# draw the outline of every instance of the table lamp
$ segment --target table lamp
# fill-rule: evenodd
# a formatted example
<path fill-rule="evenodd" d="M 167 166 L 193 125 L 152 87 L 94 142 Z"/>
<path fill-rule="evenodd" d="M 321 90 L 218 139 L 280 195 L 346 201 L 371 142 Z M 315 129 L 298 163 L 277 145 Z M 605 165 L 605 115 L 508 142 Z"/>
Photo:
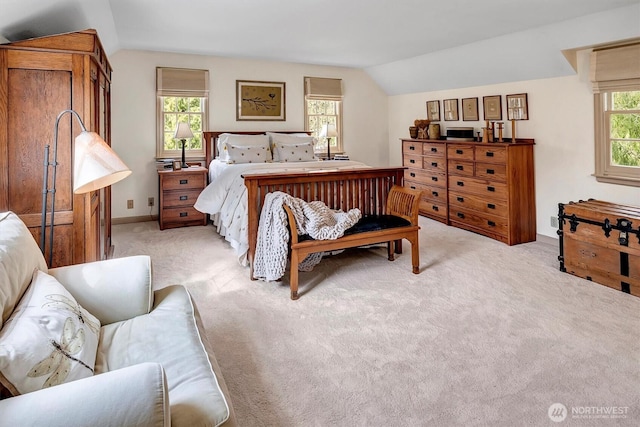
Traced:
<path fill-rule="evenodd" d="M 184 122 L 179 122 L 174 135 L 174 138 L 181 140 L 182 145 L 182 149 L 181 168 L 187 168 L 188 166 L 185 159 L 185 144 L 187 138 L 193 138 L 194 136 L 190 128 L 188 123 Z"/>
<path fill-rule="evenodd" d="M 327 138 L 327 160 L 331 160 L 330 149 L 331 142 L 331 138 L 338 136 L 337 130 L 335 124 L 325 123 L 322 127 L 320 132 L 319 137 L 323 138 Z"/>

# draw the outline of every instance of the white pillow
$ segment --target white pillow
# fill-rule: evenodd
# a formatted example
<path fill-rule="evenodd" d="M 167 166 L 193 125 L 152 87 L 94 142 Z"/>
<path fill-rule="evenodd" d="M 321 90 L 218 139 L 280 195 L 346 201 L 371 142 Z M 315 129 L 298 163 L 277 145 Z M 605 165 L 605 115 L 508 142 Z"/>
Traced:
<path fill-rule="evenodd" d="M 284 134 L 267 132 L 267 134 L 270 138 L 271 144 L 271 148 L 273 156 L 273 161 L 277 162 L 284 161 L 279 158 L 277 150 L 275 149 L 276 145 L 281 145 L 298 144 L 310 142 L 313 148 L 317 142 L 316 138 L 311 136 L 307 134 L 302 134 L 298 133 L 294 134 Z"/>
<path fill-rule="evenodd" d="M 226 143 L 226 149 L 228 157 L 227 163 L 231 164 L 250 163 L 265 163 L 271 161 L 271 152 L 268 146 L 261 145 L 255 146 L 234 145 Z"/>
<path fill-rule="evenodd" d="M 254 135 L 249 135 L 225 133 L 219 135 L 217 143 L 218 155 L 221 161 L 228 161 L 228 145 L 243 146 L 261 146 L 263 145 L 269 149 L 269 138 L 266 134 Z"/>
<path fill-rule="evenodd" d="M 0 331 L 0 383 L 15 396 L 79 379 L 92 376 L 95 362 L 101 323 L 77 303 L 73 297 L 54 277 L 36 269 L 29 287 L 12 315 Z"/>
<path fill-rule="evenodd" d="M 278 143 L 275 145 L 274 156 L 278 157 L 280 162 L 299 162 L 314 161 L 316 160 L 314 152 L 314 148 L 312 142 L 304 142 L 297 144 L 288 144 Z"/>

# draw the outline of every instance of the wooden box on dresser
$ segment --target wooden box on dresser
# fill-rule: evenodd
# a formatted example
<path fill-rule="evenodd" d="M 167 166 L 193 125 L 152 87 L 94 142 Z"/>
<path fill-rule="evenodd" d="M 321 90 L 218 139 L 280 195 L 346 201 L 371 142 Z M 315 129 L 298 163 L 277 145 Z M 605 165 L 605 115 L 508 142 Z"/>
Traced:
<path fill-rule="evenodd" d="M 0 211 L 11 210 L 20 216 L 35 238 L 39 241 L 41 223 L 44 147 L 50 144 L 53 161 L 54 127 L 58 114 L 71 108 L 78 113 L 87 129 L 97 133 L 110 144 L 110 86 L 112 71 L 95 29 L 76 32 L 25 40 L 0 45 Z M 109 257 L 111 250 L 111 193 L 110 188 L 74 196 L 72 189 L 72 175 L 73 141 L 81 129 L 76 119 L 67 113 L 61 120 L 59 126 L 53 257 L 50 267 L 94 261 Z M 49 188 L 52 188 L 52 173 L 49 173 Z M 51 200 L 50 196 L 46 211 L 50 212 Z M 46 251 L 52 243 L 47 240 Z"/>
<path fill-rule="evenodd" d="M 424 190 L 420 213 L 448 224 L 484 235 L 511 245 L 533 241 L 536 239 L 536 221 L 533 140 L 519 140 L 515 143 L 485 143 L 469 141 L 421 140 L 403 140 L 403 164 L 408 167 L 405 177 L 405 185 L 414 186 Z M 421 171 L 415 166 L 418 162 L 411 163 L 411 145 L 422 145 L 423 160 Z M 439 186 L 443 174 L 445 178 L 445 185 Z"/>
<path fill-rule="evenodd" d="M 197 211 L 193 206 L 199 195 L 206 185 L 206 181 L 207 169 L 203 167 L 191 167 L 178 170 L 159 170 L 159 198 L 160 202 L 159 219 L 159 226 L 161 230 L 168 228 L 182 227 L 196 225 L 206 225 L 207 221 L 206 214 Z"/>
<path fill-rule="evenodd" d="M 617 204 L 591 199 L 586 201 L 560 203 L 558 216 L 559 224 L 559 251 L 560 270 L 633 295 L 640 297 L 640 207 Z"/>

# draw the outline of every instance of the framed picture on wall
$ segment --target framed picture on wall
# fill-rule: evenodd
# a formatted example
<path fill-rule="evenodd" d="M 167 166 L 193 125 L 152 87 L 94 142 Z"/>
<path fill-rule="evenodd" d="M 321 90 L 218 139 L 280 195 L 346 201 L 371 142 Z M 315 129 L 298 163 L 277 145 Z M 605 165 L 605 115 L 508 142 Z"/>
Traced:
<path fill-rule="evenodd" d="M 462 111 L 463 121 L 479 121 L 478 106 L 478 98 L 476 97 L 474 98 L 462 98 Z"/>
<path fill-rule="evenodd" d="M 240 121 L 244 120 L 263 121 L 286 121 L 285 96 L 285 82 L 248 81 L 236 80 L 236 93 L 237 103 L 236 120 Z"/>
<path fill-rule="evenodd" d="M 444 121 L 456 121 L 459 119 L 458 108 L 458 99 L 443 99 Z"/>
<path fill-rule="evenodd" d="M 506 95 L 507 110 L 508 120 L 528 120 L 528 106 L 527 93 L 519 94 Z"/>
<path fill-rule="evenodd" d="M 439 100 L 436 100 L 432 101 L 428 101 L 426 102 L 427 114 L 427 119 L 433 122 L 436 121 L 440 121 L 440 107 Z"/>
<path fill-rule="evenodd" d="M 483 106 L 484 120 L 501 120 L 502 118 L 501 95 L 497 95 L 493 96 L 483 96 Z"/>

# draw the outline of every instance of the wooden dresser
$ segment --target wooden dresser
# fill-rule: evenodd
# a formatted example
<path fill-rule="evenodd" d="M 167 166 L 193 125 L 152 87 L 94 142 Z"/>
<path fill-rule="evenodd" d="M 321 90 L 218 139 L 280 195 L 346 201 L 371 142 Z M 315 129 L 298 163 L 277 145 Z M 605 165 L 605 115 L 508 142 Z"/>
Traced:
<path fill-rule="evenodd" d="M 536 240 L 535 188 L 533 154 L 534 140 L 520 140 L 516 143 L 484 143 L 468 141 L 416 140 L 403 139 L 403 165 L 408 167 L 405 177 L 405 185 L 423 190 L 420 213 L 431 218 L 448 224 L 484 235 L 511 245 L 528 242 Z M 420 151 L 421 163 L 416 155 Z"/>
<path fill-rule="evenodd" d="M 168 228 L 182 227 L 196 225 L 206 225 L 207 221 L 206 214 L 196 210 L 193 206 L 199 194 L 206 187 L 206 179 L 207 169 L 203 167 L 190 167 L 179 170 L 162 170 L 158 171 L 159 179 L 159 225 L 161 230 Z"/>

